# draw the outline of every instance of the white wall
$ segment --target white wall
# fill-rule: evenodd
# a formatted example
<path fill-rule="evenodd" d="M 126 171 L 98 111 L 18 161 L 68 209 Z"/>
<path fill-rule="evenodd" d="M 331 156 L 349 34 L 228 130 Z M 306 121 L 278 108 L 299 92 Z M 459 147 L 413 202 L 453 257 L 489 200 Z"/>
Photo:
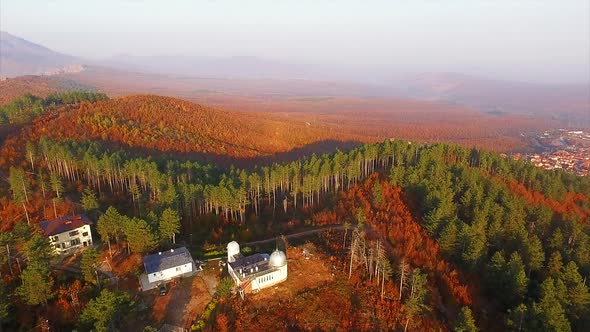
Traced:
<path fill-rule="evenodd" d="M 92 241 L 92 235 L 91 230 L 89 225 L 85 225 L 74 230 L 62 233 L 49 237 L 51 245 L 57 253 L 66 253 L 72 250 L 72 249 L 85 246 L 85 242 L 87 246 L 91 246 L 93 242 Z M 79 244 L 72 244 L 72 240 L 73 241 L 77 239 L 79 239 Z M 70 233 L 76 231 L 79 233 L 70 237 Z M 56 247 L 58 244 L 59 248 Z M 87 233 L 87 235 L 83 234 Z"/>
<path fill-rule="evenodd" d="M 158 272 L 148 274 L 148 282 L 152 283 L 164 280 L 168 280 L 178 276 L 182 274 L 187 273 L 192 271 L 192 263 L 188 263 L 186 264 L 175 267 Z M 176 269 L 179 268 L 179 270 Z"/>
<path fill-rule="evenodd" d="M 255 278 L 252 282 L 252 289 L 253 291 L 264 288 L 272 286 L 278 283 L 282 282 L 287 279 L 288 272 L 287 271 L 287 264 L 286 266 L 281 267 L 274 271 L 265 275 Z"/>
<path fill-rule="evenodd" d="M 228 272 L 234 281 L 236 285 L 239 285 L 240 283 L 240 281 L 238 277 L 236 272 L 233 269 L 229 263 L 227 263 L 228 268 Z"/>

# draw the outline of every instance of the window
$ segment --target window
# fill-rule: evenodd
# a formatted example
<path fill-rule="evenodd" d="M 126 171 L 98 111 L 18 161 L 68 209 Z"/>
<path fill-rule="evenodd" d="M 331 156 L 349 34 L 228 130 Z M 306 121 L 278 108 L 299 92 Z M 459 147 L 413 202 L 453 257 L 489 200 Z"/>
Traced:
<path fill-rule="evenodd" d="M 52 243 L 53 242 L 57 242 L 59 238 L 58 236 L 54 236 L 52 237 L 51 238 Z"/>
<path fill-rule="evenodd" d="M 69 236 L 71 237 L 79 235 L 79 231 L 78 230 L 74 230 L 76 231 L 69 232 Z"/>
<path fill-rule="evenodd" d="M 84 232 L 83 234 L 82 232 L 82 236 L 87 237 L 88 236 L 88 232 Z"/>
<path fill-rule="evenodd" d="M 176 267 L 176 271 L 179 272 L 177 271 L 181 271 L 181 267 Z"/>
<path fill-rule="evenodd" d="M 55 248 L 58 249 L 60 249 L 60 244 L 58 243 L 59 244 L 55 244 Z"/>
<path fill-rule="evenodd" d="M 79 245 L 81 243 L 80 239 L 75 239 L 70 241 L 71 245 L 72 246 Z"/>

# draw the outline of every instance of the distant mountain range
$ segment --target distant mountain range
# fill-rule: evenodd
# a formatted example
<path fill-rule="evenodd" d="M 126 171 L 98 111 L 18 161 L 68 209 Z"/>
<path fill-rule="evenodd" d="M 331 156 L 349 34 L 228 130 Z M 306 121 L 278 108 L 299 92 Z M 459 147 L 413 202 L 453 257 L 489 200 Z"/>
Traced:
<path fill-rule="evenodd" d="M 542 115 L 563 121 L 580 122 L 585 126 L 590 126 L 590 88 L 588 84 L 566 85 L 552 85 L 496 80 L 453 73 L 432 73 L 404 75 L 384 72 L 374 75 L 375 79 L 371 81 L 372 72 L 360 72 L 356 69 L 294 64 L 246 56 L 226 57 L 184 56 L 171 55 L 149 56 L 119 55 L 100 61 L 87 60 L 53 51 L 48 48 L 12 35 L 6 32 L 1 32 L 0 77 L 12 77 L 26 75 L 36 75 L 61 74 L 69 80 L 83 83 L 117 95 L 132 93 L 154 93 L 193 99 L 205 96 L 213 96 L 218 99 L 228 96 L 253 96 L 257 98 L 339 96 L 422 99 L 464 105 L 493 115 L 510 114 Z"/>
<path fill-rule="evenodd" d="M 496 80 L 451 73 L 429 73 L 411 77 L 404 81 L 396 83 L 396 94 L 418 99 L 439 100 L 460 104 L 493 114 L 509 113 L 558 115 L 564 112 L 586 116 L 586 121 L 590 121 L 590 86 L 582 84 L 560 85 L 538 84 L 523 82 Z"/>
<path fill-rule="evenodd" d="M 27 75 L 48 75 L 57 74 L 65 72 L 78 72 L 84 69 L 83 60 L 72 56 L 56 52 L 46 47 L 15 36 L 1 30 L 0 35 L 0 77 L 13 77 Z"/>
<path fill-rule="evenodd" d="M 217 57 L 170 55 L 140 56 L 121 54 L 105 60 L 103 64 L 110 67 L 127 70 L 131 69 L 145 72 L 171 74 L 197 77 L 268 79 L 320 79 L 328 77 L 317 72 L 318 68 L 311 66 L 292 64 L 277 61 L 267 60 L 251 56 Z"/>

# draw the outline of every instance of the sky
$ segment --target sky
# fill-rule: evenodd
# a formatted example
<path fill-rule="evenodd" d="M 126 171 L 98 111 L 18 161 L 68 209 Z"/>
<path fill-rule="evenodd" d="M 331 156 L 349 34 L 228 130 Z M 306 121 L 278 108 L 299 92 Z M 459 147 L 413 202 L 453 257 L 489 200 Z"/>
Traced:
<path fill-rule="evenodd" d="M 561 83 L 590 82 L 590 0 L 390 0 L 386 1 L 368 0 L 257 0 L 239 1 L 205 0 L 111 0 L 91 1 L 69 0 L 0 0 L 0 29 L 63 53 L 95 59 L 121 54 L 146 55 L 251 56 L 299 64 L 329 65 L 371 72 L 452 72 L 531 82 Z"/>

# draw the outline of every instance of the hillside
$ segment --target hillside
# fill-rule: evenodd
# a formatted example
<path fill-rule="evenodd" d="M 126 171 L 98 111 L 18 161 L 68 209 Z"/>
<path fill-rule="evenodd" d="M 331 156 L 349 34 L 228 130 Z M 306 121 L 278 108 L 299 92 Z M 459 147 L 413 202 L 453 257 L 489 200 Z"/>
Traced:
<path fill-rule="evenodd" d="M 514 114 L 489 114 L 452 102 L 382 97 L 361 97 L 379 89 L 356 84 L 294 80 L 275 80 L 223 79 L 173 76 L 109 70 L 105 68 L 92 67 L 82 73 L 62 75 L 67 79 L 98 88 L 112 97 L 146 93 L 177 97 L 201 104 L 239 112 L 264 112 L 266 116 L 280 115 L 282 120 L 290 121 L 294 118 L 313 124 L 328 126 L 344 134 L 361 135 L 371 141 L 393 137 L 426 142 L 444 141 L 457 143 L 467 146 L 477 146 L 505 152 L 523 148 L 526 142 L 521 139 L 521 133 L 562 127 L 565 123 L 553 118 Z"/>
<path fill-rule="evenodd" d="M 45 97 L 51 93 L 59 91 L 59 86 L 56 81 L 46 76 L 34 76 L 23 76 L 16 78 L 11 78 L 0 80 L 0 106 L 10 103 L 14 99 L 28 93 L 41 97 Z"/>
<path fill-rule="evenodd" d="M 424 142 L 444 141 L 457 143 L 469 147 L 478 146 L 500 151 L 508 151 L 525 146 L 518 134 L 522 132 L 543 130 L 543 123 L 520 116 L 500 117 L 486 116 L 474 111 L 446 104 L 432 102 L 404 100 L 338 98 L 287 98 L 262 104 L 258 101 L 244 102 L 240 105 L 228 98 L 219 103 L 223 110 L 174 98 L 149 95 L 136 95 L 117 98 L 106 102 L 64 107 L 57 116 L 41 118 L 32 125 L 19 140 L 11 139 L 4 148 L 9 150 L 28 139 L 37 139 L 42 136 L 62 140 L 98 140 L 108 144 L 138 151 L 178 154 L 207 161 L 245 166 L 264 161 L 288 161 L 313 153 L 324 153 L 352 146 L 353 142 L 374 142 L 392 138 L 399 138 Z M 210 104 L 218 104 L 210 99 Z"/>
<path fill-rule="evenodd" d="M 216 76 L 200 76 L 145 73 L 119 67 L 120 71 L 102 67 L 89 67 L 82 73 L 64 74 L 64 77 L 97 87 L 111 95 L 150 93 L 172 96 L 224 107 L 233 106 L 271 110 L 281 110 L 292 107 L 292 101 L 311 101 L 313 105 L 326 105 L 342 99 L 339 109 L 353 107 L 347 103 L 351 100 L 364 111 L 377 101 L 380 108 L 396 109 L 399 102 L 429 101 L 446 107 L 451 110 L 466 109 L 477 111 L 482 117 L 490 116 L 507 118 L 514 115 L 532 118 L 539 122 L 560 122 L 557 126 L 590 126 L 587 114 L 590 107 L 590 91 L 587 84 L 556 85 L 496 80 L 459 74 L 437 73 L 403 76 L 396 76 L 390 81 L 374 84 L 345 81 L 327 81 L 296 79 L 242 78 L 224 78 Z M 456 113 L 450 119 L 457 120 Z"/>
<path fill-rule="evenodd" d="M 210 162 L 247 166 L 263 162 L 292 160 L 313 153 L 326 153 L 334 149 L 351 147 L 356 142 L 374 142 L 392 138 L 398 138 L 421 142 L 447 141 L 469 147 L 476 146 L 504 152 L 526 147 L 519 133 L 540 131 L 555 122 L 540 121 L 524 116 L 497 116 L 485 115 L 473 110 L 439 102 L 397 99 L 328 97 L 285 97 L 266 99 L 223 95 L 218 98 L 196 98 L 210 105 L 222 107 L 217 109 L 174 98 L 149 95 L 135 95 L 113 99 L 107 102 L 63 107 L 56 116 L 40 118 L 17 139 L 8 140 L 4 150 L 15 149 L 27 139 L 37 139 L 42 136 L 63 140 L 98 140 L 108 144 L 138 151 L 178 154 Z M 3 81 L 8 87 L 39 87 L 44 96 L 55 90 L 67 90 L 78 83 L 55 76 L 50 78 L 24 77 Z"/>
<path fill-rule="evenodd" d="M 27 75 L 36 75 L 43 74 L 48 75 L 66 72 L 78 72 L 83 70 L 82 61 L 74 57 L 56 52 L 46 47 L 26 40 L 10 34 L 8 32 L 0 31 L 0 48 L 2 51 L 0 55 L 0 77 L 13 77 Z"/>
<path fill-rule="evenodd" d="M 26 94 L 31 94 L 39 97 L 44 98 L 53 93 L 57 93 L 75 90 L 93 91 L 97 90 L 91 86 L 83 84 L 79 82 L 56 75 L 52 76 L 40 76 L 28 75 L 26 76 L 22 76 L 0 80 L 0 106 L 6 105 L 15 99 Z"/>
<path fill-rule="evenodd" d="M 196 153 L 237 157 L 260 157 L 288 151 L 309 144 L 330 139 L 347 140 L 358 138 L 352 135 L 341 135 L 320 127 L 314 127 L 299 120 L 281 121 L 276 117 L 252 113 L 227 112 L 174 98 L 149 95 L 138 95 L 119 98 L 93 104 L 83 104 L 78 107 L 71 107 L 60 112 L 58 116 L 42 119 L 30 129 L 30 133 L 35 137 L 44 136 L 60 140 L 99 140 L 130 148 L 136 148 L 164 152 L 187 153 Z"/>
<path fill-rule="evenodd" d="M 92 67 L 82 73 L 62 75 L 67 78 L 87 85 L 94 86 L 112 96 L 147 93 L 177 97 L 205 105 L 217 107 L 230 111 L 246 112 L 260 112 L 278 114 L 290 122 L 293 118 L 314 124 L 321 124 L 336 129 L 341 133 L 357 135 L 379 140 L 392 137 L 425 142 L 447 141 L 468 146 L 476 146 L 506 152 L 524 148 L 526 143 L 521 137 L 522 133 L 543 131 L 549 128 L 562 128 L 570 125 L 567 116 L 558 115 L 567 113 L 568 108 L 559 109 L 556 116 L 552 113 L 539 114 L 518 109 L 513 112 L 501 111 L 476 105 L 469 107 L 452 99 L 447 101 L 442 94 L 416 94 L 414 100 L 406 87 L 397 97 L 387 97 L 383 87 L 339 82 L 323 82 L 302 80 L 240 79 L 225 79 L 141 73 L 111 70 L 107 68 Z M 454 94 L 470 88 L 466 87 L 454 89 Z M 578 117 L 583 104 L 576 106 Z M 411 79 L 402 84 L 414 84 Z M 502 96 L 493 99 L 502 102 Z M 553 105 L 546 97 L 547 105 Z M 486 93 L 486 88 L 478 90 Z"/>
<path fill-rule="evenodd" d="M 73 92 L 55 93 L 50 95 L 45 98 L 41 98 L 30 94 L 14 99 L 11 103 L 0 107 L 0 125 L 8 125 L 8 126 L 25 124 L 29 123 L 34 119 L 49 113 L 63 105 L 76 104 L 83 102 L 95 102 L 101 100 L 108 100 L 107 96 L 103 94 L 86 91 L 75 91 Z"/>
<path fill-rule="evenodd" d="M 86 323 L 75 318 L 76 308 L 70 304 L 67 289 L 95 288 L 93 272 L 69 281 L 43 265 L 51 260 L 43 241 L 29 226 L 49 218 L 85 211 L 103 216 L 95 216 L 102 243 L 95 254 L 72 266 L 82 266 L 109 259 L 119 280 L 117 290 L 148 303 L 125 317 L 125 323 L 141 329 L 146 325 L 161 326 L 163 306 L 152 307 L 154 292 L 138 293 L 137 274 L 144 272 L 140 256 L 176 247 L 162 231 L 166 214 L 175 215 L 177 242 L 183 241 L 199 259 L 224 255 L 223 248 L 231 240 L 252 244 L 250 250 L 259 251 L 252 241 L 270 239 L 272 247 L 286 245 L 290 269 L 288 281 L 246 296 L 246 301 L 231 294 L 232 280 L 222 293 L 224 271 L 211 277 L 220 280 L 216 291 L 223 295 L 205 308 L 202 316 L 183 317 L 183 327 L 201 326 L 201 330 L 265 330 L 286 322 L 293 330 L 404 330 L 449 330 L 467 325 L 478 326 L 482 331 L 515 330 L 537 331 L 547 325 L 554 330 L 585 331 L 590 294 L 584 280 L 590 272 L 590 210 L 590 180 L 560 171 L 551 172 L 487 151 L 443 144 L 419 145 L 398 140 L 366 145 L 347 151 L 253 169 L 221 169 L 172 157 L 154 160 L 149 153 L 137 158 L 96 144 L 45 140 L 23 143 L 14 162 L 1 168 L 8 176 L 10 188 L 0 193 L 0 227 L 11 250 L 27 257 L 27 265 L 21 272 L 14 262 L 0 262 L 3 274 L 9 277 L 11 268 L 25 280 L 33 271 L 40 277 L 39 285 L 54 291 L 39 300 L 37 288 L 27 288 L 17 279 L 7 280 L 7 291 L 36 305 L 45 300 L 54 325 L 70 330 Z M 312 251 L 311 259 L 301 259 L 302 251 L 291 246 L 296 240 L 277 241 L 276 236 L 323 228 L 334 224 L 334 229 L 300 240 Z M 177 294 L 188 285 L 184 280 L 163 299 L 182 309 L 191 306 L 187 296 Z M 90 308 L 94 296 L 89 292 L 80 292 L 81 308 Z M 12 305 L 21 316 L 30 311 L 28 304 L 18 301 Z M 26 326 L 35 326 L 30 314 L 18 322 Z M 205 110 L 203 118 L 219 113 Z M 212 269 L 219 271 L 217 264 L 208 263 Z"/>
<path fill-rule="evenodd" d="M 221 96 L 203 98 L 211 104 L 230 110 L 240 110 L 263 111 L 303 119 L 311 123 L 318 123 L 337 128 L 340 132 L 374 138 L 380 141 L 390 138 L 398 138 L 422 142 L 452 142 L 468 147 L 477 146 L 496 151 L 507 152 L 525 148 L 525 141 L 521 138 L 521 133 L 538 132 L 548 128 L 561 126 L 558 120 L 541 119 L 530 116 L 514 114 L 495 115 L 482 113 L 474 109 L 446 102 L 409 99 L 333 97 L 298 97 L 267 99 L 267 100 L 253 98 L 247 99 Z"/>

